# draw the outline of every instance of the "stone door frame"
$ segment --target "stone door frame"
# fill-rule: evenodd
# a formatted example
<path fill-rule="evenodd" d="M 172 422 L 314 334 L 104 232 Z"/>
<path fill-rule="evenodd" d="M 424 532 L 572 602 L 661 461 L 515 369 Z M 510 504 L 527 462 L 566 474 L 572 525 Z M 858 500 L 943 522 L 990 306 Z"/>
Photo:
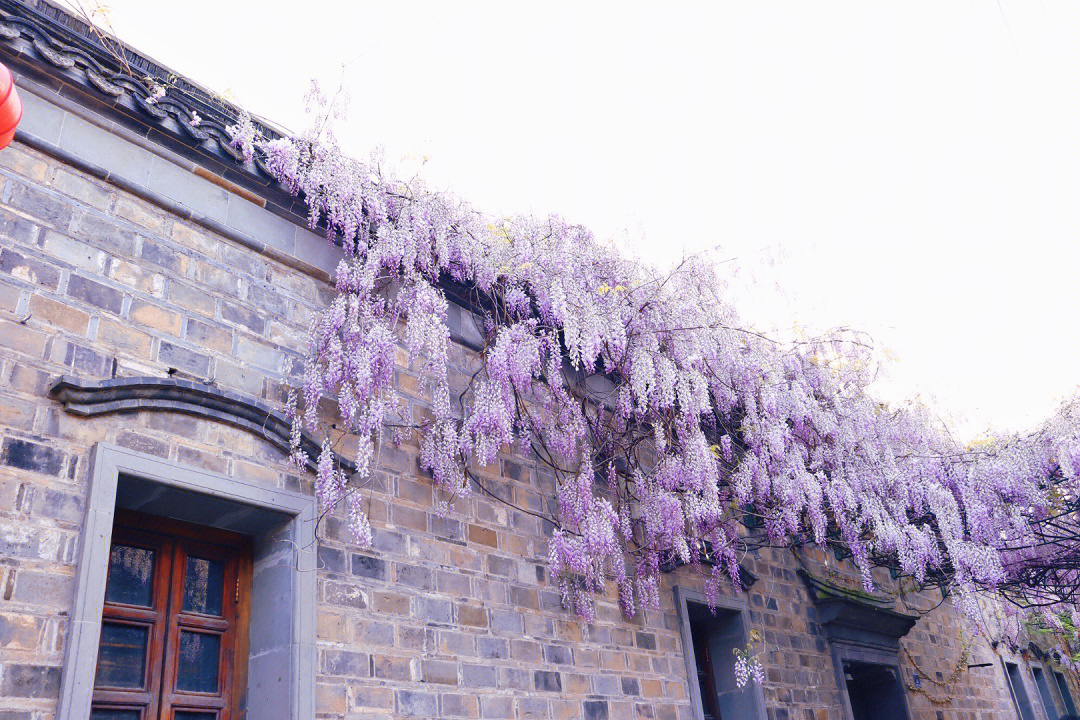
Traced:
<path fill-rule="evenodd" d="M 264 576 L 253 578 L 251 645 L 252 658 L 247 687 L 257 689 L 248 695 L 248 710 L 251 717 L 313 719 L 315 715 L 316 623 L 317 574 L 316 570 L 315 503 L 311 497 L 285 489 L 272 489 L 100 442 L 93 447 L 88 504 L 79 555 L 74 602 L 67 636 L 57 720 L 85 720 L 90 713 L 117 493 L 121 478 L 132 478 L 167 492 L 192 493 L 228 503 L 248 518 L 282 518 L 267 543 L 286 541 L 285 562 L 281 562 L 281 552 L 269 558 Z M 283 645 L 272 637 L 282 631 L 282 622 L 288 626 Z M 259 655 L 256 659 L 257 647 L 275 645 Z"/>

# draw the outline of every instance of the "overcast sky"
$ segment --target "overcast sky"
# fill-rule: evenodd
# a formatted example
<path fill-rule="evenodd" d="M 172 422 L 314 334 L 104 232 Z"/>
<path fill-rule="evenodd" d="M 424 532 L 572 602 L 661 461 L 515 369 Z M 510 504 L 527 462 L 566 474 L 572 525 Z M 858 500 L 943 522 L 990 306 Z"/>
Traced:
<path fill-rule="evenodd" d="M 350 150 L 365 157 L 375 145 L 410 169 L 427 155 L 424 177 L 493 213 L 555 212 L 627 244 L 630 251 L 662 266 L 709 247 L 743 267 L 738 293 L 742 316 L 763 328 L 851 326 L 866 331 L 897 357 L 882 393 L 891 398 L 921 395 L 967 440 L 988 427 L 1003 431 L 1028 429 L 1078 390 L 1080 378 L 1080 4 L 1072 0 L 934 0 L 930 2 L 492 3 L 304 2 L 106 0 L 118 36 L 180 73 L 295 131 L 306 124 L 301 100 L 311 77 L 334 87 L 342 76 L 353 101 L 342 138 Z"/>

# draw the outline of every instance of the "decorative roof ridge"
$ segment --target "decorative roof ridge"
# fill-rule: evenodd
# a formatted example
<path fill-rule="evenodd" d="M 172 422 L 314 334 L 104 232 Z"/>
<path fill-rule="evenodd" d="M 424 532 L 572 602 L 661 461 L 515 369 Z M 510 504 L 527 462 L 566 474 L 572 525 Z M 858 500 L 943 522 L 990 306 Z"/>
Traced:
<path fill-rule="evenodd" d="M 132 72 L 143 73 L 141 77 L 132 76 L 102 43 L 98 34 L 84 21 L 64 9 L 43 0 L 0 0 L 0 46 L 14 53 L 9 64 L 20 70 L 35 70 L 55 83 L 75 86 L 123 116 L 124 123 L 146 129 L 153 140 L 168 139 L 164 146 L 201 165 L 215 160 L 223 172 L 299 220 L 306 218 L 306 208 L 282 189 L 265 166 L 262 153 L 257 151 L 252 161 L 245 162 L 242 152 L 233 146 L 227 127 L 236 123 L 242 111 L 238 107 L 113 38 Z M 262 137 L 275 140 L 283 133 L 265 120 L 251 118 Z M 153 98 L 151 82 L 164 88 L 164 95 Z M 196 112 L 201 121 L 193 123 Z"/>

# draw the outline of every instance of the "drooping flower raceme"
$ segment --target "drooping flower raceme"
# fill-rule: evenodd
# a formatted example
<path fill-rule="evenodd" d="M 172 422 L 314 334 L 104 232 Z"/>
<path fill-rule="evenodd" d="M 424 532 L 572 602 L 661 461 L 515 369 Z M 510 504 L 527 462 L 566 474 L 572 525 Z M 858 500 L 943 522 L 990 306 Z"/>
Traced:
<path fill-rule="evenodd" d="M 661 569 L 673 560 L 705 568 L 710 598 L 724 579 L 739 583 L 739 557 L 754 546 L 815 543 L 841 549 L 852 557 L 870 588 L 872 567 L 883 564 L 925 582 L 946 582 L 962 590 L 1013 588 L 1042 577 L 1066 550 L 1041 547 L 1040 540 L 1060 526 L 1074 528 L 1080 477 L 1080 423 L 1073 405 L 1033 436 L 997 440 L 979 448 L 958 448 L 920 410 L 886 408 L 865 392 L 874 374 L 871 354 L 859 339 L 840 335 L 789 348 L 742 328 L 709 262 L 691 257 L 670 274 L 657 273 L 594 241 L 588 230 L 555 217 L 489 218 L 456 198 L 384 176 L 377 158 L 365 163 L 344 156 L 324 129 L 260 144 L 265 165 L 289 191 L 304 195 L 313 228 L 321 225 L 345 253 L 337 270 L 334 300 L 312 325 L 308 358 L 295 414 L 297 426 L 321 434 L 325 399 L 332 400 L 359 469 L 349 478 L 334 463 L 335 446 L 328 439 L 318 460 L 316 488 L 323 503 L 347 502 L 358 543 L 370 543 L 371 529 L 356 491 L 373 471 L 387 429 L 419 431 L 422 465 L 448 499 L 470 492 L 475 464 L 488 465 L 509 447 L 528 452 L 555 477 L 558 513 L 548 550 L 552 577 L 558 579 L 566 603 L 591 618 L 594 594 L 614 581 L 624 612 L 657 599 Z M 477 372 L 462 380 L 450 371 L 447 286 L 471 293 L 485 345 Z M 430 401 L 422 412 L 400 401 L 395 388 L 398 351 L 420 372 Z M 1063 570 L 1034 594 L 1021 587 L 1018 602 L 1037 596 L 1049 606 L 1072 602 L 1076 572 Z M 250 121 L 240 121 L 234 136 L 243 149 L 251 145 Z"/>

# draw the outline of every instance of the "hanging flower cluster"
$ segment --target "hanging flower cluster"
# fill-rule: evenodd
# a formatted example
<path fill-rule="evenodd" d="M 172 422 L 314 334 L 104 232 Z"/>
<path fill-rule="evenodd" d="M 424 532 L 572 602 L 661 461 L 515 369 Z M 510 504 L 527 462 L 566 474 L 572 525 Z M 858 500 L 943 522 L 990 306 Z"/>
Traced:
<path fill-rule="evenodd" d="M 976 448 L 958 448 L 920 410 L 886 408 L 864 391 L 875 373 L 871 353 L 858 337 L 840 335 L 789 348 L 745 329 L 721 294 L 713 266 L 699 258 L 688 259 L 671 273 L 657 273 L 596 242 L 588 230 L 557 217 L 490 218 L 451 196 L 383 175 L 377 156 L 365 163 L 343 155 L 323 121 L 307 134 L 256 144 L 270 173 L 308 204 L 311 228 L 322 226 L 345 253 L 337 272 L 335 298 L 313 324 L 302 390 L 296 394 L 295 431 L 324 432 L 324 399 L 332 400 L 359 470 L 348 478 L 334 462 L 335 445 L 328 439 L 318 460 L 317 495 L 324 504 L 347 503 L 358 543 L 369 544 L 372 532 L 356 490 L 372 473 L 388 429 L 419 432 L 422 466 L 448 498 L 470 493 L 474 466 L 490 464 L 509 446 L 531 453 L 555 475 L 558 513 L 549 546 L 551 575 L 559 581 L 565 602 L 591 618 L 594 595 L 613 582 L 625 614 L 657 599 L 662 566 L 673 560 L 703 568 L 710 598 L 724 579 L 739 584 L 739 558 L 753 546 L 816 543 L 850 554 L 869 590 L 875 565 L 968 591 L 1014 587 L 1018 578 L 1043 578 L 1058 549 L 1040 546 L 1049 519 L 1075 530 L 1080 476 L 1080 424 L 1073 406 L 1034 436 L 999 440 Z M 479 372 L 458 382 L 450 376 L 447 290 L 450 285 L 469 290 L 485 342 Z M 402 403 L 395 390 L 395 357 L 401 347 L 420 371 L 430 402 L 421 410 Z M 1044 605 L 1070 602 L 1078 582 L 1073 568 L 1038 589 Z M 254 149 L 250 120 L 241 119 L 233 135 L 246 155 Z M 1031 588 L 1019 588 L 1017 599 L 1028 603 Z"/>

